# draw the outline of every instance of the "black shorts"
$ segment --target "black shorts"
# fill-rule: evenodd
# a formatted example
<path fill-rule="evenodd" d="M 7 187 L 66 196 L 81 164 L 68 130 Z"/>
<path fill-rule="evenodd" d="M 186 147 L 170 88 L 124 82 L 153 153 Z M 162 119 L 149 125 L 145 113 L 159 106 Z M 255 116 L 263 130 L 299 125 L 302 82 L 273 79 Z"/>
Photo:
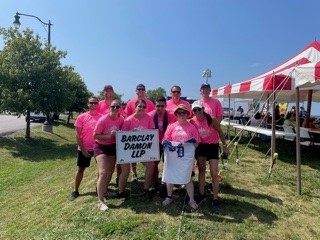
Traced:
<path fill-rule="evenodd" d="M 83 155 L 82 151 L 78 150 L 77 165 L 79 167 L 88 167 L 90 166 L 91 158 L 93 155 L 94 154 L 93 151 L 89 151 L 90 157 L 87 157 Z"/>
<path fill-rule="evenodd" d="M 218 143 L 214 144 L 206 144 L 200 143 L 196 149 L 195 152 L 195 157 L 199 156 L 208 158 L 207 159 L 207 161 L 211 159 L 217 159 L 218 161 L 219 153 L 219 145 Z"/>
<path fill-rule="evenodd" d="M 105 144 L 100 144 L 96 142 L 94 148 L 94 155 L 95 157 L 101 155 L 101 154 L 105 154 L 107 156 L 116 156 L 116 146 L 115 142 L 114 144 L 103 145 Z"/>

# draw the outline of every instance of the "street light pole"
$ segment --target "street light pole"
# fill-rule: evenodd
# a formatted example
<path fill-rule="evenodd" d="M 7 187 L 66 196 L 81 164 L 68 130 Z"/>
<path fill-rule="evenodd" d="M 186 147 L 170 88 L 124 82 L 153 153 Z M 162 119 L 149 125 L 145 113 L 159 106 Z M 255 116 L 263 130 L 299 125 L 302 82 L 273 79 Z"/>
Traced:
<path fill-rule="evenodd" d="M 14 17 L 15 19 L 13 23 L 15 27 L 20 27 L 21 24 L 19 18 L 20 20 L 20 16 L 24 16 L 31 17 L 35 18 L 43 24 L 47 26 L 48 26 L 48 37 L 47 41 L 49 46 L 51 43 L 51 27 L 52 25 L 50 19 L 48 23 L 44 22 L 38 17 L 33 15 L 21 13 L 17 12 L 15 16 Z M 43 130 L 48 132 L 52 132 L 52 124 L 50 119 L 50 115 L 48 113 L 46 116 L 46 120 L 44 123 Z"/>
<path fill-rule="evenodd" d="M 206 77 L 206 82 L 208 85 L 208 78 L 211 78 L 211 75 L 212 73 L 210 69 L 205 69 L 207 70 L 203 71 L 202 77 Z"/>

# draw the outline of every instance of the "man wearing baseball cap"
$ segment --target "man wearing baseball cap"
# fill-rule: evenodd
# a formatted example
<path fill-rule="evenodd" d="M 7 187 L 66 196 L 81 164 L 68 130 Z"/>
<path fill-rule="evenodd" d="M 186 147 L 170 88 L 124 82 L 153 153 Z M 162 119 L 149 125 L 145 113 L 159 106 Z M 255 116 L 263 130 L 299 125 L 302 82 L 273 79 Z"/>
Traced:
<path fill-rule="evenodd" d="M 220 123 L 223 117 L 223 108 L 221 102 L 217 99 L 210 97 L 211 87 L 209 83 L 205 83 L 201 85 L 200 90 L 200 94 L 202 97 L 200 100 L 200 101 L 203 105 L 205 112 L 214 117 L 215 117 Z"/>
<path fill-rule="evenodd" d="M 114 100 L 114 91 L 112 86 L 110 85 L 105 85 L 103 91 L 104 99 L 100 100 L 97 108 L 97 112 L 103 115 L 109 113 L 111 108 L 110 107 L 111 102 Z M 124 114 L 123 108 L 121 106 L 118 113 L 123 116 Z"/>

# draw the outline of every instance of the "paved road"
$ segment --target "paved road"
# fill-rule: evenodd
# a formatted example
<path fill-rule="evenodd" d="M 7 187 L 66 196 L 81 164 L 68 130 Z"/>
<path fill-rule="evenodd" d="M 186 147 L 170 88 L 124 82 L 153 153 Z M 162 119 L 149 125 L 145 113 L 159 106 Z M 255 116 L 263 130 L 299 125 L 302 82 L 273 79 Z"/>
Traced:
<path fill-rule="evenodd" d="M 11 134 L 19 130 L 25 129 L 26 127 L 26 123 L 24 115 L 19 118 L 17 116 L 7 115 L 2 115 L 1 113 L 0 118 L 0 136 Z M 38 126 L 42 124 L 42 123 L 35 122 L 31 122 L 31 127 Z"/>

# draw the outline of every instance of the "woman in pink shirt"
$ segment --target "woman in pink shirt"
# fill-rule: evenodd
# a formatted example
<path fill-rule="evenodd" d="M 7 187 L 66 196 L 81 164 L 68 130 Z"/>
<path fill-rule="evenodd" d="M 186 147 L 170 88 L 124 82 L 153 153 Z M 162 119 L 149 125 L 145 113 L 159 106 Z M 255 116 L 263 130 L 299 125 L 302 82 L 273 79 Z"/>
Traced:
<path fill-rule="evenodd" d="M 125 119 L 122 129 L 124 131 L 137 131 L 147 129 L 154 129 L 155 127 L 153 120 L 146 112 L 147 104 L 145 100 L 141 99 L 136 101 L 135 106 L 135 112 L 131 115 Z M 153 196 L 149 190 L 153 175 L 154 165 L 153 161 L 149 162 L 144 162 L 145 167 L 146 167 L 144 180 L 143 195 L 147 195 L 150 200 Z M 130 163 L 126 164 L 121 164 L 121 173 L 119 177 L 119 197 L 123 198 L 127 198 L 125 193 L 125 189 L 130 171 Z"/>
<path fill-rule="evenodd" d="M 213 199 L 212 204 L 214 208 L 217 208 L 219 204 L 218 197 L 218 189 L 219 185 L 218 174 L 218 166 L 219 144 L 219 137 L 223 144 L 223 150 L 224 154 L 228 155 L 228 150 L 225 138 L 221 129 L 219 121 L 215 118 L 213 118 L 207 113 L 203 110 L 205 109 L 203 105 L 200 101 L 195 101 L 192 105 L 192 109 L 194 116 L 190 122 L 195 125 L 198 130 L 201 140 L 201 142 L 195 152 L 199 173 L 198 179 L 199 183 L 199 187 L 200 195 L 199 194 L 198 204 L 205 200 L 205 184 L 206 162 L 207 161 L 209 162 L 212 181 Z"/>
<path fill-rule="evenodd" d="M 183 104 L 177 106 L 176 110 L 174 112 L 178 120 L 175 122 L 169 125 L 165 133 L 164 138 L 163 144 L 166 145 L 166 141 L 172 142 L 176 142 L 185 143 L 191 139 L 195 140 L 196 143 L 194 143 L 195 147 L 197 146 L 200 141 L 200 137 L 197 130 L 194 125 L 188 122 L 187 117 L 190 113 L 185 105 Z M 194 186 L 191 177 L 192 166 L 186 168 L 191 171 L 187 173 L 190 178 L 189 182 L 186 183 L 186 188 L 189 198 L 189 206 L 194 210 L 198 209 L 198 205 L 196 203 L 194 199 Z M 173 186 L 172 182 L 166 182 L 167 188 L 167 196 L 163 202 L 163 205 L 167 205 L 172 202 L 172 198 Z M 191 163 L 189 164 L 193 165 L 193 157 Z M 186 174 L 185 172 L 180 174 Z M 167 159 L 164 163 L 166 164 Z"/>
<path fill-rule="evenodd" d="M 96 125 L 93 133 L 94 139 L 96 139 L 94 150 L 94 155 L 97 162 L 99 175 L 97 183 L 98 202 L 98 206 L 101 211 L 106 211 L 108 208 L 104 201 L 104 196 L 106 188 L 109 184 L 113 173 L 115 168 L 116 154 L 116 140 L 115 136 L 117 131 L 121 129 L 125 118 L 118 113 L 121 107 L 119 101 L 115 100 L 110 103 L 110 112 L 100 118 Z"/>

